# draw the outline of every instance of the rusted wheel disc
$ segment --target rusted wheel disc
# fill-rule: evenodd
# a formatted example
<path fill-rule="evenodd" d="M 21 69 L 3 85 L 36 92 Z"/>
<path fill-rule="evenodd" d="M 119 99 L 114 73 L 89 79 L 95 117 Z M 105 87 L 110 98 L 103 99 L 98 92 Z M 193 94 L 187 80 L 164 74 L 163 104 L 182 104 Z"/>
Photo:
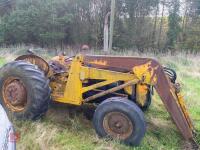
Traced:
<path fill-rule="evenodd" d="M 99 136 L 100 137 L 106 137 L 119 140 L 119 141 L 124 143 L 128 145 L 132 145 L 136 146 L 139 145 L 145 134 L 146 130 L 146 125 L 143 113 L 137 105 L 131 101 L 126 98 L 120 97 L 111 97 L 106 100 L 99 105 L 98 106 L 95 111 L 93 118 L 93 124 L 96 132 Z"/>
<path fill-rule="evenodd" d="M 2 106 L 3 106 L 7 113 L 11 115 L 10 117 L 15 117 L 16 119 L 29 120 L 36 120 L 43 116 L 46 112 L 48 110 L 48 106 L 50 101 L 50 91 L 48 78 L 45 76 L 44 72 L 37 67 L 37 66 L 32 64 L 25 61 L 20 60 L 18 61 L 14 61 L 6 64 L 1 68 L 0 87 L 0 102 Z"/>
<path fill-rule="evenodd" d="M 103 121 L 103 125 L 104 129 L 108 135 L 109 135 L 114 138 L 116 138 L 122 140 L 126 139 L 133 133 L 134 127 L 134 126 L 130 119 L 124 114 L 120 112 L 111 112 L 107 114 L 106 114 Z"/>
<path fill-rule="evenodd" d="M 23 111 L 27 103 L 27 94 L 26 89 L 23 83 L 19 78 L 14 77 L 10 77 L 6 79 L 3 85 L 3 91 L 2 89 L 3 99 L 6 105 L 10 110 L 14 112 L 18 112 Z"/>

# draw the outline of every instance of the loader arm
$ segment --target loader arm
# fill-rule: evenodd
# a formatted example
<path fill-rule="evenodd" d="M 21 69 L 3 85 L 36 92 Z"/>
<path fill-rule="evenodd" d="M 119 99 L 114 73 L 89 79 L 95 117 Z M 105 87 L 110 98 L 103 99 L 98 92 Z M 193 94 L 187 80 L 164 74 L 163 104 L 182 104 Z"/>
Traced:
<path fill-rule="evenodd" d="M 164 105 L 175 123 L 177 127 L 183 136 L 186 140 L 194 140 L 193 134 L 194 132 L 194 128 L 193 126 L 187 110 L 184 103 L 183 98 L 178 87 L 176 86 L 179 84 L 173 84 L 166 75 L 163 69 L 163 68 L 156 60 L 148 58 L 123 57 L 101 56 L 93 56 L 85 55 L 83 61 L 85 65 L 96 68 L 116 71 L 127 72 L 133 72 L 140 80 L 140 82 L 148 84 L 154 86 L 156 90 L 164 104 Z"/>

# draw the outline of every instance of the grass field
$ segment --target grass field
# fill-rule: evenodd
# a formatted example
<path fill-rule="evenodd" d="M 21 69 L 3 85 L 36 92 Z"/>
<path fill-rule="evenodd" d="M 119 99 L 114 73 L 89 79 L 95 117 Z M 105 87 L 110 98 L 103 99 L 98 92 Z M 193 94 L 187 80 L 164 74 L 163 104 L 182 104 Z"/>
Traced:
<path fill-rule="evenodd" d="M 116 141 L 107 141 L 98 138 L 93 129 L 91 121 L 87 120 L 80 109 L 62 105 L 57 105 L 50 108 L 46 116 L 42 119 L 36 122 L 26 121 L 14 121 L 17 132 L 21 133 L 21 137 L 17 144 L 17 148 L 21 150 L 85 150 L 155 150 L 174 150 L 189 149 L 191 148 L 189 144 L 183 140 L 176 127 L 172 122 L 170 117 L 163 105 L 157 94 L 155 94 L 149 110 L 145 114 L 147 125 L 147 132 L 141 144 L 141 146 L 136 148 L 123 145 Z M 151 57 L 154 57 L 163 64 L 176 70 L 178 74 L 178 80 L 182 86 L 182 90 L 184 94 L 186 103 L 196 128 L 199 133 L 197 136 L 197 140 L 200 144 L 200 56 L 196 55 L 188 55 L 182 54 L 174 56 L 168 55 L 161 55 L 147 54 Z M 1 65 L 15 57 L 8 54 L 2 54 L 6 56 L 0 57 L 0 63 Z M 140 54 L 131 52 L 125 55 L 138 55 Z"/>

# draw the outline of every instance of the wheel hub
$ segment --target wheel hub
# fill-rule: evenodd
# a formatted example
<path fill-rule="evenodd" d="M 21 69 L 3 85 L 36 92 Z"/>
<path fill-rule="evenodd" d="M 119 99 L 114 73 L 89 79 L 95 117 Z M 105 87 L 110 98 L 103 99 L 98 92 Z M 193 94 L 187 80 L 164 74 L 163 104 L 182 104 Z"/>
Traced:
<path fill-rule="evenodd" d="M 3 89 L 3 95 L 4 101 L 9 108 L 13 111 L 19 111 L 23 110 L 27 101 L 27 96 L 26 89 L 22 81 L 16 78 L 10 77 L 4 82 Z"/>
<path fill-rule="evenodd" d="M 104 118 L 103 122 L 103 126 L 107 134 L 111 136 L 112 137 L 117 138 L 121 140 L 123 140 L 127 138 L 132 134 L 133 130 L 133 128 L 134 128 L 132 123 L 128 117 L 124 114 L 120 112 L 111 112 L 107 114 Z"/>

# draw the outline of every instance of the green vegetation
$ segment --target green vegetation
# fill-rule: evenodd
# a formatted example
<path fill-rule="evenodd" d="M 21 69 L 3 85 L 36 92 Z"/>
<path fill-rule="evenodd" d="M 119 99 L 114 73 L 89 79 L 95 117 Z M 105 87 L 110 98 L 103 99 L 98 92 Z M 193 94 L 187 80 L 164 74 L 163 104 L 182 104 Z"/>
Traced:
<path fill-rule="evenodd" d="M 1 66 L 6 63 L 6 59 L 4 57 L 0 57 L 0 66 Z"/>
<path fill-rule="evenodd" d="M 41 149 L 60 150 L 78 150 L 76 149 L 85 150 L 153 150 L 157 149 L 170 150 L 180 150 L 192 146 L 183 140 L 176 127 L 173 123 L 162 102 L 156 93 L 155 94 L 150 109 L 145 114 L 147 125 L 147 132 L 143 141 L 142 142 L 140 147 L 131 147 L 121 144 L 117 141 L 108 141 L 98 138 L 92 126 L 91 121 L 87 120 L 83 114 L 82 108 L 73 107 L 61 104 L 51 106 L 46 116 L 42 119 L 36 122 L 26 121 L 14 121 L 16 129 L 21 135 L 21 139 L 17 143 L 17 148 L 23 150 L 37 150 Z M 177 70 L 178 76 L 178 80 L 182 86 L 188 108 L 198 133 L 200 130 L 200 103 L 199 99 L 200 95 L 200 86 L 199 82 L 200 76 L 200 56 L 188 55 L 183 54 L 175 56 L 168 55 L 164 56 L 151 54 L 139 55 L 139 53 L 133 53 L 131 50 L 128 55 L 144 57 L 148 56 L 156 58 L 162 63 Z M 9 54 L 2 53 L 1 56 L 2 63 L 16 57 Z M 198 141 L 200 144 L 200 133 L 196 136 Z M 115 55 L 123 55 L 120 53 L 114 52 Z M 6 56 L 6 61 L 2 55 Z M 14 52 L 18 54 L 22 52 Z M 42 54 L 46 57 L 46 53 Z M 122 52 L 125 56 L 127 54 Z"/>
<path fill-rule="evenodd" d="M 174 47 L 177 41 L 177 38 L 181 31 L 180 23 L 181 19 L 178 13 L 179 13 L 180 5 L 180 4 L 179 0 L 174 0 L 173 3 L 172 8 L 170 8 L 168 20 L 170 21 L 168 21 L 169 23 L 169 29 L 167 33 L 168 40 L 166 44 L 167 44 L 167 45 L 170 49 L 172 48 L 176 48 Z"/>
<path fill-rule="evenodd" d="M 0 0 L 0 45 L 7 46 L 18 44 L 34 45 L 42 47 L 52 47 L 56 50 L 57 48 L 62 49 L 69 48 L 80 49 L 81 45 L 88 44 L 93 49 L 103 49 L 103 40 L 104 22 L 106 14 L 110 11 L 110 0 L 33 0 Z M 137 50 L 141 52 L 148 51 L 157 52 L 166 52 L 169 48 L 172 52 L 184 50 L 191 52 L 198 52 L 200 47 L 199 38 L 200 40 L 200 28 L 199 13 L 200 3 L 196 0 L 174 0 L 116 0 L 116 9 L 114 31 L 113 48 L 114 50 L 129 49 Z"/>

